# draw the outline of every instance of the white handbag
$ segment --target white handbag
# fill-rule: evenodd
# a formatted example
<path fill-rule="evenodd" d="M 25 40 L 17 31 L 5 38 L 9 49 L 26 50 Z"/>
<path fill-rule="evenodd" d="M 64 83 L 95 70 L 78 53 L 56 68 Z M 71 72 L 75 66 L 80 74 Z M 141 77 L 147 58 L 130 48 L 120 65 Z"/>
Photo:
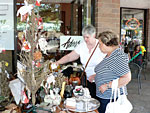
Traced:
<path fill-rule="evenodd" d="M 114 79 L 116 80 L 113 80 L 112 85 L 112 93 L 111 98 L 109 103 L 107 104 L 105 113 L 130 113 L 132 111 L 133 107 L 129 100 L 128 100 L 126 95 L 125 94 L 124 86 L 122 89 L 123 89 L 123 93 L 124 94 L 120 95 L 120 89 L 118 87 L 118 79 Z M 114 94 L 114 102 L 112 102 L 112 98 Z M 118 94 L 118 98 L 116 101 L 117 93 Z"/>

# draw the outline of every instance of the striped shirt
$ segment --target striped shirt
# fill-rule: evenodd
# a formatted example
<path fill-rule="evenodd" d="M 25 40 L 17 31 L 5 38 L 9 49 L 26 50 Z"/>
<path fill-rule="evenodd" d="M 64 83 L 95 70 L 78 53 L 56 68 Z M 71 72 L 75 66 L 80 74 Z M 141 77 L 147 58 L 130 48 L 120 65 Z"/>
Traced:
<path fill-rule="evenodd" d="M 128 64 L 128 57 L 124 52 L 122 49 L 119 48 L 112 52 L 112 53 L 109 57 L 105 57 L 95 68 L 96 75 L 95 79 L 96 87 L 96 95 L 100 98 L 106 99 L 110 99 L 111 95 L 111 88 L 107 89 L 103 94 L 99 91 L 99 87 L 104 84 L 109 82 L 126 74 L 130 71 Z M 127 95 L 126 85 L 125 87 L 125 92 Z M 120 90 L 121 92 L 122 94 L 122 89 Z"/>

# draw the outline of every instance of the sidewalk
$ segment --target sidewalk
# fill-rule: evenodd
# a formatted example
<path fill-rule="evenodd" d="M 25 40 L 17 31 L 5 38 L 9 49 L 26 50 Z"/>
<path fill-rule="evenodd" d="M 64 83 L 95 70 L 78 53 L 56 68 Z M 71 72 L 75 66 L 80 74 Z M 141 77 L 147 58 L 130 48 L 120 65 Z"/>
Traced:
<path fill-rule="evenodd" d="M 138 84 L 137 79 L 130 80 L 132 81 L 127 85 L 128 89 L 128 98 L 131 102 L 133 106 L 133 111 L 130 113 L 150 113 L 150 62 L 148 62 L 147 69 L 146 68 L 145 72 L 142 71 L 141 76 L 142 89 L 140 90 L 141 94 L 139 96 L 138 91 Z M 146 81 L 144 78 L 143 74 L 144 72 L 146 76 Z"/>

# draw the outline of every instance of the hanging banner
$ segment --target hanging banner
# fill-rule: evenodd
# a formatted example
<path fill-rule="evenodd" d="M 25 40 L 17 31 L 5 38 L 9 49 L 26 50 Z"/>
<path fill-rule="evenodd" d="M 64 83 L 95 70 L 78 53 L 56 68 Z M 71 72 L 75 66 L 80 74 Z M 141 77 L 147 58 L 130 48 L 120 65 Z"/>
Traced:
<path fill-rule="evenodd" d="M 84 40 L 83 36 L 61 36 L 60 39 L 60 50 L 74 50 L 75 47 L 79 44 L 83 42 Z"/>
<path fill-rule="evenodd" d="M 14 9 L 13 4 L 14 6 L 14 1 L 12 0 L 0 0 L 0 50 L 14 50 Z"/>

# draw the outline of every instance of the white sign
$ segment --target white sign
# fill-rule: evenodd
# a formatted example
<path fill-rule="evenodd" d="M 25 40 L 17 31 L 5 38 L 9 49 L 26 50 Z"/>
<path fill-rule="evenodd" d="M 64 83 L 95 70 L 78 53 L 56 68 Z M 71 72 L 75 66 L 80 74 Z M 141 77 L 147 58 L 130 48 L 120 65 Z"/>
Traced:
<path fill-rule="evenodd" d="M 0 0 L 0 51 L 1 49 L 10 50 L 14 50 L 14 9 L 13 4 L 14 6 L 13 0 Z"/>
<path fill-rule="evenodd" d="M 79 44 L 83 42 L 84 40 L 83 36 L 61 36 L 60 39 L 60 50 L 74 50 L 75 47 Z"/>

